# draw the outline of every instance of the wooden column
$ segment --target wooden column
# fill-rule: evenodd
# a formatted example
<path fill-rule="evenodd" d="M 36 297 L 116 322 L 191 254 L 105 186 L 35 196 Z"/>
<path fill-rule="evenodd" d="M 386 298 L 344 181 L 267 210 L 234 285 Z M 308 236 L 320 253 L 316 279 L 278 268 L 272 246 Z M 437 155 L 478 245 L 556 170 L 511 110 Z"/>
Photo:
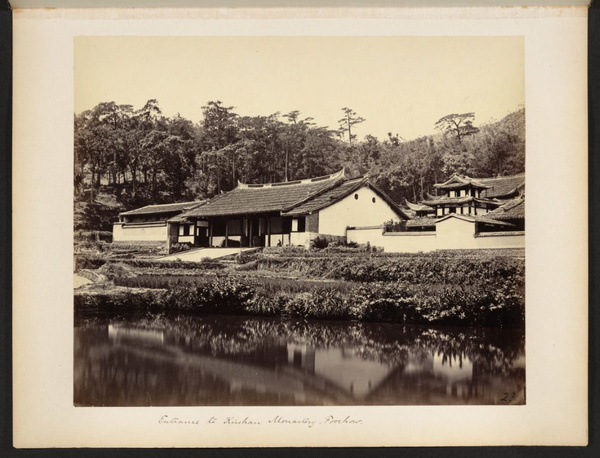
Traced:
<path fill-rule="evenodd" d="M 267 219 L 266 217 L 267 231 L 267 241 L 266 246 L 271 246 L 271 219 L 269 216 Z"/>
<path fill-rule="evenodd" d="M 208 236 L 209 242 L 209 247 L 212 247 L 213 245 L 212 235 L 213 231 L 213 225 L 211 221 L 209 221 L 209 232 Z"/>
<path fill-rule="evenodd" d="M 225 223 L 225 246 L 227 249 L 228 245 L 228 221 L 226 218 Z"/>
<path fill-rule="evenodd" d="M 252 227 L 252 218 L 249 218 L 248 221 L 248 245 L 249 247 L 253 247 Z"/>

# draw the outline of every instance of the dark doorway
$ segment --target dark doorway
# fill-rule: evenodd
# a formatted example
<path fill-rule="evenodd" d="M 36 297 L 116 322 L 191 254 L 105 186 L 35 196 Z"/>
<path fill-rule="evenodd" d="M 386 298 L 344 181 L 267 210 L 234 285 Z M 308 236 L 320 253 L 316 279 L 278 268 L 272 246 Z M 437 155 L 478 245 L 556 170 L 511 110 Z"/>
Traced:
<path fill-rule="evenodd" d="M 260 236 L 259 229 L 259 218 L 250 218 L 249 221 L 249 245 L 253 247 L 257 247 L 264 246 L 264 238 Z"/>
<path fill-rule="evenodd" d="M 206 227 L 196 227 L 196 235 L 194 241 L 194 246 L 199 247 L 209 247 L 208 228 Z"/>

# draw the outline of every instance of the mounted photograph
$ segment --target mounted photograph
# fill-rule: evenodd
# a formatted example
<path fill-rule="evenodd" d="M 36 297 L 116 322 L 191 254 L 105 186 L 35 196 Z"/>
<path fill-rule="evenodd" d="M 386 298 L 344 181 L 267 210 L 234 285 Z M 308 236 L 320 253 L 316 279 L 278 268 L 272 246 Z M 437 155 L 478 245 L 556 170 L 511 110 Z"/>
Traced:
<path fill-rule="evenodd" d="M 217 406 L 526 405 L 525 323 L 525 190 L 526 178 L 525 39 L 519 36 L 80 36 L 74 38 L 73 180 L 74 204 L 74 336 L 73 403 L 76 407 Z"/>

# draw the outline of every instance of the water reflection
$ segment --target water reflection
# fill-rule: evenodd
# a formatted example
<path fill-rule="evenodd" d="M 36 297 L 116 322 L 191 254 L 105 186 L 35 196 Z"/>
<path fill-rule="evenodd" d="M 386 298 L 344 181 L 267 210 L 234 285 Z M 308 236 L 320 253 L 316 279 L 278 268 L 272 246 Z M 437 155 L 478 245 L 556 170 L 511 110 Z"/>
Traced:
<path fill-rule="evenodd" d="M 387 324 L 329 322 L 233 317 L 176 317 L 152 316 L 123 319 L 82 318 L 75 325 L 75 347 L 74 398 L 76 405 L 132 406 L 167 405 L 366 405 L 509 404 L 523 404 L 525 400 L 525 370 L 524 337 L 522 331 L 472 328 L 433 328 Z"/>

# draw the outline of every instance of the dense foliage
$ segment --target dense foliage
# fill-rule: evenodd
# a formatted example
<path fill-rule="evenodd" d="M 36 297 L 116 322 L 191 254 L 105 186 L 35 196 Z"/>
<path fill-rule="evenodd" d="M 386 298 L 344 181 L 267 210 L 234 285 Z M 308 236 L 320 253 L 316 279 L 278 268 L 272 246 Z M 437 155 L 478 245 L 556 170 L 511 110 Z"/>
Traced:
<path fill-rule="evenodd" d="M 520 110 L 495 123 L 474 127 L 474 113 L 452 114 L 432 123 L 440 133 L 407 141 L 391 134 L 384 140 L 367 134 L 360 142 L 355 133 L 363 119 L 346 106 L 338 129 L 319 127 L 296 111 L 285 114 L 276 113 L 266 116 L 242 116 L 219 101 L 210 101 L 203 108 L 203 119 L 196 123 L 179 116 L 164 117 L 156 100 L 149 100 L 141 109 L 108 101 L 74 116 L 75 173 L 76 200 L 89 202 L 76 208 L 76 225 L 81 229 L 106 229 L 106 220 L 120 209 L 129 209 L 152 203 L 164 203 L 210 197 L 233 188 L 239 180 L 249 183 L 263 183 L 298 179 L 331 173 L 345 167 L 349 176 L 368 173 L 379 186 L 398 202 L 419 200 L 437 183 L 456 171 L 476 177 L 524 172 L 525 132 L 525 109 Z M 93 204 L 107 194 L 114 202 L 107 215 Z"/>
<path fill-rule="evenodd" d="M 351 319 L 369 321 L 386 321 L 400 323 L 417 323 L 514 327 L 522 327 L 524 323 L 524 304 L 522 291 L 507 281 L 495 289 L 477 287 L 467 288 L 450 284 L 442 288 L 432 288 L 425 285 L 411 285 L 398 282 L 351 284 L 344 291 L 318 284 L 308 291 L 266 291 L 256 280 L 239 277 L 215 276 L 202 283 L 176 286 L 165 290 L 145 291 L 141 293 L 79 294 L 75 296 L 76 311 L 82 312 L 91 309 L 106 312 L 128 312 L 134 310 L 163 311 L 215 314 L 254 314 L 262 316 L 283 316 L 305 318 L 336 319 Z M 129 282 L 123 277 L 119 283 L 140 285 L 139 281 Z"/>
<path fill-rule="evenodd" d="M 187 263 L 158 263 L 147 260 L 126 260 L 108 264 L 100 270 L 119 286 L 155 289 L 134 297 L 129 293 L 76 294 L 76 306 L 81 310 L 97 308 L 116 311 L 133 309 L 198 313 L 248 314 L 310 318 L 416 323 L 520 327 L 524 326 L 524 258 L 515 256 L 498 256 L 491 253 L 438 253 L 388 256 L 336 255 L 330 252 L 328 257 L 288 256 L 281 251 L 280 255 L 262 255 L 245 265 L 233 264 L 228 266 L 213 261 L 191 265 Z M 167 275 L 164 269 L 175 270 L 189 268 L 201 275 Z M 130 274 L 134 268 L 145 267 L 144 274 Z M 299 279 L 298 273 L 312 278 Z"/>

